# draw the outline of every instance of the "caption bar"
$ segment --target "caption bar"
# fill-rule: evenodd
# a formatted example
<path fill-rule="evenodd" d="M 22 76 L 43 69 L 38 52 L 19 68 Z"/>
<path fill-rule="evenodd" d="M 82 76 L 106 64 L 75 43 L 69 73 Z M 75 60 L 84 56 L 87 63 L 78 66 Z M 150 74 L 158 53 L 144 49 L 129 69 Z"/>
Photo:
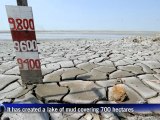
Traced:
<path fill-rule="evenodd" d="M 54 113 L 63 112 L 71 112 L 69 113 L 80 112 L 90 113 L 92 112 L 96 113 L 105 112 L 128 112 L 132 113 L 132 112 L 156 111 L 160 111 L 160 104 L 1 104 L 0 107 L 0 112 L 6 111 L 4 112 L 29 112 L 27 113 L 34 112 L 56 112 Z"/>

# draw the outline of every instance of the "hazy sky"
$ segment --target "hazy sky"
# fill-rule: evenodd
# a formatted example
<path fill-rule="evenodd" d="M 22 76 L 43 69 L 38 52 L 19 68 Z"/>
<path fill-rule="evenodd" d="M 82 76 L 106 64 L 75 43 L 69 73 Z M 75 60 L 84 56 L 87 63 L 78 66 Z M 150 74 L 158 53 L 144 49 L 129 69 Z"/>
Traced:
<path fill-rule="evenodd" d="M 33 10 L 34 18 L 35 22 L 35 26 L 37 30 L 93 30 L 127 30 L 150 31 L 160 31 L 160 0 L 28 0 L 29 7 L 30 6 L 32 6 Z M 9 30 L 9 25 L 8 25 L 6 12 L 5 5 L 16 5 L 16 0 L 0 0 L 0 30 Z"/>

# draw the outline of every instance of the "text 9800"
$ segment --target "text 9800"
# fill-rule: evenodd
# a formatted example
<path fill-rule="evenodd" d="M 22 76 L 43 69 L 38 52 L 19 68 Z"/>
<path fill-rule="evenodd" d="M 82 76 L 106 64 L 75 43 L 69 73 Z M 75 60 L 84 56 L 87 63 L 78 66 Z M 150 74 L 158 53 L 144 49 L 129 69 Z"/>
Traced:
<path fill-rule="evenodd" d="M 33 19 L 21 19 L 17 18 L 17 19 L 12 18 L 8 18 L 8 21 L 11 27 L 11 30 L 34 30 L 34 23 Z"/>

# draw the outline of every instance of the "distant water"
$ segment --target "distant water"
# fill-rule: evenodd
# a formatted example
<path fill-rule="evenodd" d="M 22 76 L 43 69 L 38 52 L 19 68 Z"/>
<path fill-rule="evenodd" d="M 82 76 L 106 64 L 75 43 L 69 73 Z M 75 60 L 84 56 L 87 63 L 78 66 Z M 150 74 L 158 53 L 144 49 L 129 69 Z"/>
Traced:
<path fill-rule="evenodd" d="M 81 39 L 104 39 L 109 40 L 116 39 L 120 39 L 124 37 L 133 36 L 149 36 L 157 34 L 157 32 L 120 32 L 104 31 L 46 31 L 48 32 L 44 31 L 38 31 L 37 33 L 36 31 L 36 36 L 38 40 L 54 40 L 71 39 L 76 39 L 74 40 Z M 10 32 L 0 32 L 0 40 L 10 40 L 12 39 L 11 36 Z"/>

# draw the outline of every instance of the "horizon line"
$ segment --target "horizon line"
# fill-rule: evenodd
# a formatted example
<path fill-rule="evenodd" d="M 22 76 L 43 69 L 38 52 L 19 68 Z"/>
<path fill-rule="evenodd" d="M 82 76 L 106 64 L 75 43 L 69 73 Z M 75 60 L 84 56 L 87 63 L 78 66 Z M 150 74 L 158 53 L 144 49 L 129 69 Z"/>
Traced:
<path fill-rule="evenodd" d="M 67 29 L 69 30 L 62 30 L 64 29 L 60 30 L 42 30 L 38 29 L 34 31 L 37 32 L 80 32 L 80 31 L 84 32 L 82 31 L 87 32 L 160 32 L 160 31 L 154 30 L 90 30 L 82 29 L 84 30 L 78 29 L 80 30 L 77 29 L 73 30 Z M 0 32 L 10 32 L 10 30 L 0 30 Z"/>

